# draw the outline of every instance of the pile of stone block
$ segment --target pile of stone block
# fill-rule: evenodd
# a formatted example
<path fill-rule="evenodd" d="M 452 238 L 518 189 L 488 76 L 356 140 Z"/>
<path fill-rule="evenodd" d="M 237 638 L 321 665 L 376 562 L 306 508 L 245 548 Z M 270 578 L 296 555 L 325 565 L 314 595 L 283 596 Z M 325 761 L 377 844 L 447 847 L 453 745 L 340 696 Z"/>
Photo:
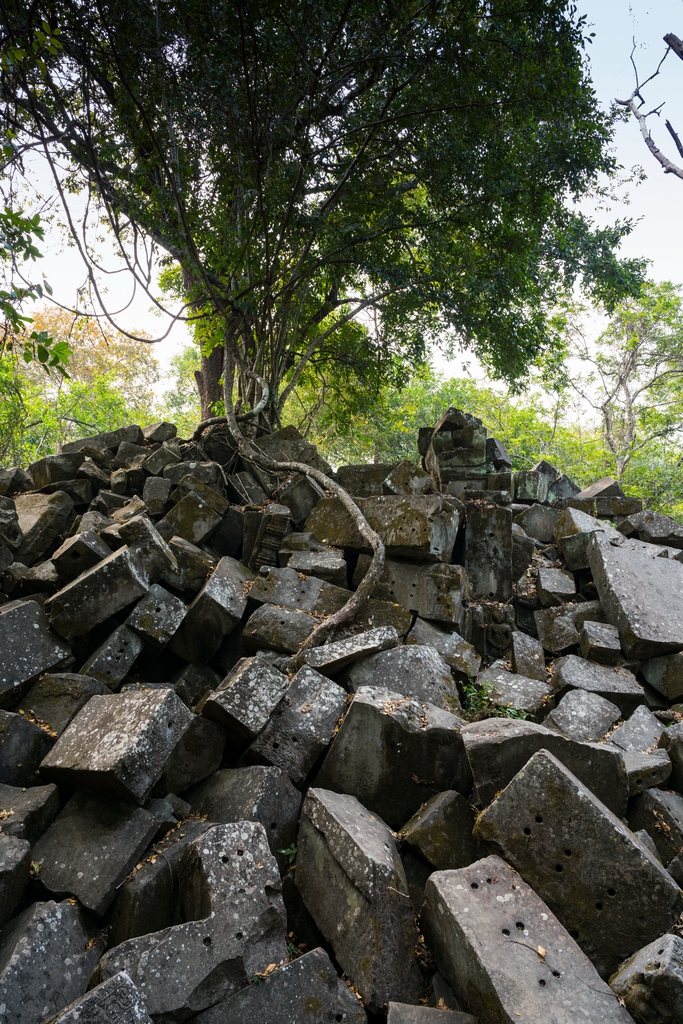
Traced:
<path fill-rule="evenodd" d="M 320 647 L 301 648 L 318 624 L 343 607 L 370 569 L 370 550 L 341 501 L 304 474 L 267 472 L 241 459 L 223 426 L 212 426 L 199 441 L 182 441 L 171 423 L 129 427 L 70 443 L 28 467 L 0 469 L 0 1024 L 181 1024 L 323 1024 L 464 1024 L 604 1022 L 659 1024 L 683 1020 L 683 612 L 683 526 L 627 497 L 611 479 L 581 490 L 547 463 L 515 473 L 504 447 L 468 413 L 449 408 L 437 425 L 419 431 L 421 462 L 331 468 L 293 427 L 255 440 L 269 458 L 320 468 L 348 490 L 387 548 L 386 564 L 370 601 Z"/>

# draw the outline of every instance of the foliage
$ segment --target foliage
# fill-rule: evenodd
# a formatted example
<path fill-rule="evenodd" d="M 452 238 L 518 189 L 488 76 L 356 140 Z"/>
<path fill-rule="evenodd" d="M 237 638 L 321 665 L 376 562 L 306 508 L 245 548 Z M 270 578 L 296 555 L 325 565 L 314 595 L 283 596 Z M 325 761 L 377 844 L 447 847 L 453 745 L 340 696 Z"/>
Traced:
<path fill-rule="evenodd" d="M 503 717 L 521 720 L 525 720 L 530 717 L 528 713 L 520 709 L 515 708 L 509 705 L 500 705 L 493 703 L 491 687 L 485 682 L 476 682 L 472 681 L 462 685 L 463 697 L 463 708 L 468 721 L 477 721 L 492 717 Z"/>
<path fill-rule="evenodd" d="M 286 848 L 278 849 L 278 852 L 286 856 L 289 864 L 293 863 L 296 857 L 297 853 L 297 848 L 296 844 L 292 844 L 290 847 Z"/>
<path fill-rule="evenodd" d="M 240 400 L 252 407 L 260 391 L 254 373 L 267 381 L 272 395 L 264 416 L 275 424 L 305 369 L 315 380 L 350 365 L 346 387 L 399 382 L 405 367 L 420 363 L 430 342 L 472 346 L 497 376 L 519 385 L 531 360 L 557 340 L 549 314 L 558 295 L 580 280 L 590 295 L 609 306 L 638 290 L 643 264 L 614 255 L 629 223 L 597 230 L 579 211 L 575 201 L 598 188 L 600 176 L 616 170 L 609 148 L 614 118 L 599 109 L 584 59 L 585 19 L 568 0 L 474 0 L 367 4 L 361 0 L 294 1 L 282 7 L 267 0 L 236 0 L 232 3 L 123 0 L 94 4 L 81 0 L 1 0 L 2 49 L 30 53 L 46 23 L 59 31 L 59 49 L 45 54 L 41 68 L 20 62 L 3 73 L 3 124 L 24 145 L 45 144 L 66 207 L 73 216 L 72 194 L 80 189 L 97 191 L 86 206 L 109 224 L 140 286 L 149 288 L 149 265 L 140 256 L 150 238 L 174 268 L 205 358 L 222 345 L 237 362 Z M 214 392 L 205 389 L 204 412 L 217 400 L 221 368 L 212 363 Z M 73 238 L 92 267 L 91 254 L 76 225 Z"/>
<path fill-rule="evenodd" d="M 164 415 L 178 426 L 180 436 L 190 436 L 201 419 L 201 410 L 195 377 L 195 373 L 200 367 L 200 351 L 196 345 L 188 345 L 171 360 L 171 388 L 163 394 Z"/>

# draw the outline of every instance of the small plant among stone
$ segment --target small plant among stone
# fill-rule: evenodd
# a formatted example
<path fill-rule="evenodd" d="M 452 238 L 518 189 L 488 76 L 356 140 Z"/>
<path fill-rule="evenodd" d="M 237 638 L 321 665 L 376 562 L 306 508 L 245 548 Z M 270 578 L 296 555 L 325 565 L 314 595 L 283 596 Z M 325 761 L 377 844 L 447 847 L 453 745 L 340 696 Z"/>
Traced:
<path fill-rule="evenodd" d="M 477 683 L 472 680 L 462 686 L 463 694 L 463 707 L 467 720 L 471 722 L 478 721 L 491 717 L 505 717 L 514 719 L 525 720 L 530 717 L 528 712 L 508 705 L 496 704 L 493 699 L 493 692 L 490 686 L 485 683 Z"/>

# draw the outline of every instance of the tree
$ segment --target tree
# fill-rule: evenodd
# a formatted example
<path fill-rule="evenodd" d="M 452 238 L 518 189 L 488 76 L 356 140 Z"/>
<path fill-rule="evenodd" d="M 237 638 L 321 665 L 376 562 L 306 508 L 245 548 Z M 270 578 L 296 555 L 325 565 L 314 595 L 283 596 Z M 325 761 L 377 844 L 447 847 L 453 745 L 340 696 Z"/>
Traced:
<path fill-rule="evenodd" d="M 662 37 L 667 47 L 654 73 L 641 83 L 632 52 L 631 56 L 635 77 L 635 87 L 630 97 L 624 100 L 616 99 L 615 103 L 628 109 L 638 122 L 645 144 L 664 171 L 683 179 L 683 166 L 675 163 L 657 146 L 652 136 L 647 119 L 653 115 L 660 115 L 663 103 L 645 113 L 643 108 L 647 105 L 641 91 L 659 75 L 664 61 L 671 52 L 683 60 L 683 41 L 674 34 L 670 33 Z M 665 126 L 673 142 L 679 158 L 683 159 L 683 144 L 676 130 L 667 118 Z"/>
<path fill-rule="evenodd" d="M 599 414 L 604 440 L 614 459 L 617 477 L 620 481 L 634 456 L 652 449 L 658 442 L 674 438 L 679 442 L 683 428 L 683 299 L 680 288 L 669 282 L 645 285 L 639 298 L 623 300 L 592 347 L 579 323 L 575 323 L 569 353 L 579 358 L 590 370 L 582 376 L 570 372 L 569 379 L 582 398 Z"/>
<path fill-rule="evenodd" d="M 76 225 L 72 193 L 80 187 L 112 228 L 126 264 L 142 287 L 150 288 L 150 265 L 141 257 L 147 243 L 175 270 L 176 287 L 197 330 L 203 354 L 199 383 L 205 417 L 222 399 L 231 420 L 234 385 L 243 416 L 258 407 L 261 427 L 275 426 L 302 375 L 348 364 L 394 380 L 423 357 L 427 341 L 441 338 L 472 346 L 500 376 L 519 381 L 532 358 L 553 340 L 547 315 L 558 293 L 577 279 L 608 305 L 637 289 L 642 268 L 637 261 L 619 261 L 614 252 L 629 224 L 596 231 L 571 205 L 615 169 L 608 150 L 613 118 L 599 110 L 583 59 L 585 21 L 566 0 L 530 0 L 521 7 L 510 0 L 446 0 L 293 2 L 284 7 L 265 0 L 158 2 L 59 0 L 1 0 L 1 47 L 28 52 L 45 22 L 61 47 L 38 68 L 21 64 L 3 70 L 0 91 L 4 124 L 23 147 L 42 149 L 48 158 L 77 243 L 90 269 L 91 284 L 100 301 L 94 256 Z"/>

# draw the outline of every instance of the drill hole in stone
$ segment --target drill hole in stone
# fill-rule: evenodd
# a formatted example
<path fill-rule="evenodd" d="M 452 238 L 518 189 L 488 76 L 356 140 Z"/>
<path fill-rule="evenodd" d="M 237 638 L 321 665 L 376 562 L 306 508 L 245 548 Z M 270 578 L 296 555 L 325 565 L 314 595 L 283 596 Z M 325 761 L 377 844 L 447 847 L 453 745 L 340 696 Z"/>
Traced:
<path fill-rule="evenodd" d="M 210 946 L 212 942 L 212 940 L 210 936 L 206 936 L 203 940 L 203 944 L 206 946 Z"/>
<path fill-rule="evenodd" d="M 535 821 L 540 824 L 541 822 L 542 824 L 543 819 L 541 815 L 537 815 L 535 818 Z"/>
<path fill-rule="evenodd" d="M 298 742 L 298 740 L 297 736 L 292 736 L 292 742 L 294 743 Z"/>
<path fill-rule="evenodd" d="M 657 955 L 660 956 L 663 954 L 664 950 L 665 949 L 662 949 L 658 951 Z"/>
<path fill-rule="evenodd" d="M 596 902 L 595 907 L 598 911 L 601 911 L 603 908 L 603 906 L 602 902 Z"/>
<path fill-rule="evenodd" d="M 570 936 L 575 940 L 577 940 L 579 934 L 577 930 L 572 928 L 569 932 Z"/>
<path fill-rule="evenodd" d="M 274 822 L 270 824 L 270 826 L 271 830 L 275 830 L 277 827 L 277 823 Z"/>
<path fill-rule="evenodd" d="M 531 835 L 531 831 L 530 827 L 525 827 L 524 830 L 523 829 L 525 835 Z"/>
<path fill-rule="evenodd" d="M 510 930 L 506 928 L 503 928 L 502 931 L 503 934 L 507 936 L 511 935 L 510 934 Z"/>
<path fill-rule="evenodd" d="M 614 896 L 616 895 L 616 891 L 612 888 L 608 888 L 607 892 L 609 896 Z"/>
<path fill-rule="evenodd" d="M 228 857 L 227 855 L 222 855 L 221 858 L 220 857 L 222 863 L 228 863 L 229 858 Z"/>
<path fill-rule="evenodd" d="M 553 977 L 560 977 L 560 972 L 556 970 L 553 970 L 552 973 Z"/>
<path fill-rule="evenodd" d="M 487 878 L 487 884 L 492 884 L 492 880 L 491 878 Z"/>
<path fill-rule="evenodd" d="M 572 853 L 573 852 L 569 849 L 565 849 L 564 853 L 566 857 L 570 857 Z"/>
<path fill-rule="evenodd" d="M 539 985 L 543 987 L 547 984 L 546 983 L 545 979 L 539 979 Z"/>
<path fill-rule="evenodd" d="M 243 938 L 243 933 L 239 932 L 237 934 L 236 932 L 236 937 L 239 941 L 240 940 Z"/>
<path fill-rule="evenodd" d="M 237 850 L 237 855 L 241 857 L 242 855 L 243 857 L 244 852 L 243 850 Z"/>
<path fill-rule="evenodd" d="M 478 883 L 474 882 L 471 883 L 471 888 L 476 890 L 479 886 L 478 887 Z"/>
<path fill-rule="evenodd" d="M 558 872 L 558 873 L 563 871 L 563 866 L 560 864 L 556 864 L 555 867 L 556 872 Z"/>
<path fill-rule="evenodd" d="M 274 749 L 278 749 L 279 747 L 279 742 L 275 741 L 272 744 L 272 748 Z"/>
<path fill-rule="evenodd" d="M 517 923 L 516 921 L 516 926 L 517 930 L 524 931 L 525 927 L 524 923 L 518 921 Z"/>

